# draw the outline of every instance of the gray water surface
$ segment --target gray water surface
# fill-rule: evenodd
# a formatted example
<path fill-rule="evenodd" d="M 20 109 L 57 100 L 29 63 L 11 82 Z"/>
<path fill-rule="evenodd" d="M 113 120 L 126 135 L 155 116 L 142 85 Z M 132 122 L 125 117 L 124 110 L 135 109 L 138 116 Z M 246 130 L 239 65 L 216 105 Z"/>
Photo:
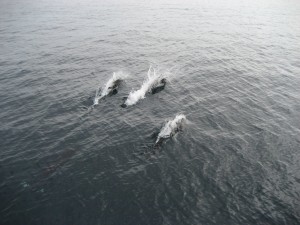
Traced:
<path fill-rule="evenodd" d="M 261 224 L 300 224 L 300 1 L 290 0 L 170 1 L 47 0 L 0 0 L 0 224 L 15 225 L 97 225 L 136 225 Z M 150 64 L 171 75 L 164 90 L 154 95 L 149 94 L 135 105 L 125 108 L 120 107 L 128 93 L 139 88 L 147 74 Z M 151 147 L 154 143 L 153 134 L 157 133 L 167 119 L 172 119 L 178 113 L 184 113 L 188 120 L 182 131 L 154 151 Z M 92 110 L 93 97 L 98 86 L 104 86 L 113 73 L 119 71 L 129 75 L 116 95 L 109 96 Z"/>

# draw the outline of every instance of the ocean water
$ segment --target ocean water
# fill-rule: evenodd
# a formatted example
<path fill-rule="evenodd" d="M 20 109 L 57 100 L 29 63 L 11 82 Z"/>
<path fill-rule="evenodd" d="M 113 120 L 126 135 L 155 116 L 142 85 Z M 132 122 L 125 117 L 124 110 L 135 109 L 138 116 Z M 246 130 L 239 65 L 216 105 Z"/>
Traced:
<path fill-rule="evenodd" d="M 0 225 L 86 225 L 142 225 L 271 224 L 286 225 L 300 224 L 300 1 L 296 0 L 212 0 L 121 1 L 95 0 L 0 0 Z M 155 94 L 148 93 L 136 103 L 125 108 L 120 107 L 129 93 L 139 89 L 146 78 L 150 66 L 167 75 L 166 88 Z M 174 118 L 178 113 L 183 113 L 187 119 L 181 131 L 155 149 L 156 136 L 167 121 Z M 114 72 L 126 75 L 116 94 L 101 99 L 98 105 L 92 107 L 96 89 L 104 87 Z"/>

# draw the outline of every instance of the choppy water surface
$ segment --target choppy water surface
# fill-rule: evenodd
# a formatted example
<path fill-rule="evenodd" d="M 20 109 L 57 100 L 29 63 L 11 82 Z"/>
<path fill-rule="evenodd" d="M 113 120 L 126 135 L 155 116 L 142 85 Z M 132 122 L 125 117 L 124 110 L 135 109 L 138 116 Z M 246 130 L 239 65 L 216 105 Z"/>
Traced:
<path fill-rule="evenodd" d="M 0 184 L 0 224 L 110 225 L 131 224 L 300 224 L 300 218 L 300 2 L 295 0 L 216 1 L 99 1 L 1 0 L 0 5 Z M 120 107 L 129 93 L 140 89 L 147 76 L 149 65 L 168 75 L 166 87 L 155 95 L 147 94 L 135 104 L 125 108 Z M 153 148 L 158 133 L 168 119 L 173 119 L 178 112 L 185 114 L 187 121 L 180 132 L 157 148 Z M 96 90 L 104 87 L 114 72 L 127 75 L 115 94 L 107 96 L 92 108 Z"/>

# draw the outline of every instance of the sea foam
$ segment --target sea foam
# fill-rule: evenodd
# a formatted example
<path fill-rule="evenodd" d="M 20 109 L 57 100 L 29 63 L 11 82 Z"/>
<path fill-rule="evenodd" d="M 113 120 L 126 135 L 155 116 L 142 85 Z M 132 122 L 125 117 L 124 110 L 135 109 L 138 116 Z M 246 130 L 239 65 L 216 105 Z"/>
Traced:
<path fill-rule="evenodd" d="M 154 68 L 150 66 L 149 71 L 148 69 L 147 77 L 144 81 L 140 89 L 139 90 L 131 91 L 128 96 L 124 104 L 128 106 L 136 104 L 138 101 L 144 98 L 145 98 L 146 93 L 150 91 L 151 89 L 159 84 L 164 77 L 164 75 L 162 74 L 157 73 L 157 72 Z"/>
<path fill-rule="evenodd" d="M 170 137 L 176 133 L 181 126 L 183 121 L 187 120 L 186 119 L 186 116 L 183 114 L 177 114 L 173 120 L 166 121 L 168 122 L 162 127 L 162 128 L 159 134 L 158 135 L 156 142 L 157 144 L 161 139 L 165 139 Z"/>
<path fill-rule="evenodd" d="M 111 77 L 103 88 L 102 89 L 100 93 L 100 86 L 96 91 L 96 92 L 94 100 L 94 105 L 98 105 L 99 104 L 99 100 L 103 98 L 108 95 L 111 91 L 114 85 L 117 81 L 124 80 L 126 78 L 126 74 L 125 74 L 121 72 L 114 73 L 116 72 L 114 72 L 112 77 Z"/>

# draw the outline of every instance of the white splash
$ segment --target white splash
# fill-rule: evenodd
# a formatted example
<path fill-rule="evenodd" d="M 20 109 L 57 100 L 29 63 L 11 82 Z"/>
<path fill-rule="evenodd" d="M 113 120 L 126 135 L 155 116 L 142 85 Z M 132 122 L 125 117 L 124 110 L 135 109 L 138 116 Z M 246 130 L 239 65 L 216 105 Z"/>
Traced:
<path fill-rule="evenodd" d="M 98 105 L 99 104 L 99 100 L 108 95 L 111 91 L 115 83 L 119 80 L 124 80 L 126 76 L 124 73 L 120 72 L 116 73 L 113 73 L 113 75 L 108 81 L 102 90 L 100 94 L 99 95 L 100 88 L 97 89 L 96 92 L 94 100 L 94 105 Z"/>
<path fill-rule="evenodd" d="M 156 86 L 160 83 L 162 78 L 164 78 L 163 75 L 164 74 L 158 74 L 155 69 L 150 66 L 149 71 L 148 69 L 147 77 L 144 81 L 140 89 L 135 91 L 131 91 L 126 101 L 125 100 L 125 105 L 129 106 L 132 105 L 136 104 L 138 101 L 144 98 L 145 98 L 146 93 L 150 91 L 151 89 L 152 88 Z"/>
<path fill-rule="evenodd" d="M 186 120 L 186 116 L 183 114 L 178 114 L 174 119 L 167 122 L 161 130 L 159 134 L 158 135 L 156 142 L 157 143 L 162 139 L 168 138 L 175 134 L 182 124 L 182 122 Z"/>

